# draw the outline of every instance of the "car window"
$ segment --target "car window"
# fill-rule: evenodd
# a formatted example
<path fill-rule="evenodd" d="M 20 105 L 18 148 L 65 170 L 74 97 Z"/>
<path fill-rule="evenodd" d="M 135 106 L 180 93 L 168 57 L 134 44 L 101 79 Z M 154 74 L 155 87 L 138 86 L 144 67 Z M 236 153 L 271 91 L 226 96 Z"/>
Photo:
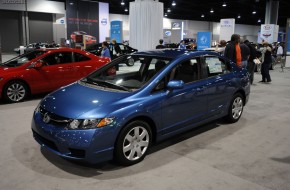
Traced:
<path fill-rule="evenodd" d="M 3 65 L 7 66 L 8 67 L 16 67 L 26 63 L 40 56 L 45 53 L 47 52 L 45 51 L 32 51 L 32 52 L 22 55 L 20 55 L 8 61 L 3 63 Z"/>
<path fill-rule="evenodd" d="M 42 59 L 44 63 L 44 64 L 49 65 L 61 64 L 70 63 L 72 62 L 72 52 L 56 52 L 58 53 L 53 53 L 47 56 Z"/>
<path fill-rule="evenodd" d="M 79 62 L 86 61 L 90 60 L 90 58 L 82 54 L 78 53 L 74 53 L 74 62 Z"/>
<path fill-rule="evenodd" d="M 119 46 L 122 51 L 126 49 L 125 48 L 123 44 L 119 44 Z"/>
<path fill-rule="evenodd" d="M 223 74 L 225 74 L 231 72 L 231 68 L 227 62 L 223 59 L 215 56 L 211 56 L 209 57 L 205 57 L 205 62 L 207 69 L 208 75 L 209 77 L 218 75 Z"/>
<path fill-rule="evenodd" d="M 199 80 L 200 76 L 198 67 L 199 65 L 200 60 L 199 57 L 196 57 L 182 62 L 175 67 L 172 71 L 173 72 L 172 75 L 171 80 L 181 80 L 185 83 L 190 83 L 194 81 Z"/>
<path fill-rule="evenodd" d="M 162 70 L 170 60 L 167 58 L 157 58 L 149 56 L 143 56 L 136 55 L 132 56 L 128 55 L 129 56 L 124 56 L 119 58 L 115 60 L 109 64 L 93 73 L 87 77 L 85 82 L 97 83 L 99 87 L 100 86 L 106 87 L 109 89 L 122 90 L 127 89 L 127 91 L 133 91 L 137 90 L 145 85 L 150 80 Z"/>

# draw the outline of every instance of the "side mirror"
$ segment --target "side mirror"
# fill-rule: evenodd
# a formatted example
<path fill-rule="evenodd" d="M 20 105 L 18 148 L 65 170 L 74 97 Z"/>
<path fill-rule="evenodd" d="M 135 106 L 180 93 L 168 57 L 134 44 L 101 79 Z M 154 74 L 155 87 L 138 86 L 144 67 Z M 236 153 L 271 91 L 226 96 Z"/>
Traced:
<path fill-rule="evenodd" d="M 37 68 L 35 69 L 40 68 L 43 66 L 43 61 L 39 60 L 34 64 L 33 68 Z"/>
<path fill-rule="evenodd" d="M 181 80 L 171 80 L 173 81 L 169 81 L 169 84 L 168 82 L 167 87 L 169 90 L 180 89 L 184 88 L 184 82 Z"/>

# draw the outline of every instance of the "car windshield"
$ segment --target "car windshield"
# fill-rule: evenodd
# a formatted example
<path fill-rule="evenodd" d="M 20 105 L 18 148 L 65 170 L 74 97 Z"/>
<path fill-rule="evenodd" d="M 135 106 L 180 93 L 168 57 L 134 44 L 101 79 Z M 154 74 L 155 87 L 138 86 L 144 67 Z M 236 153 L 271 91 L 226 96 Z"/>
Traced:
<path fill-rule="evenodd" d="M 109 64 L 105 66 L 91 74 L 87 77 L 81 80 L 81 82 L 89 83 L 91 84 L 109 89 L 132 92 L 137 90 L 141 88 L 166 66 L 172 59 L 158 57 L 139 55 L 126 55 L 115 60 Z"/>
<path fill-rule="evenodd" d="M 35 51 L 22 55 L 20 55 L 12 59 L 1 64 L 1 66 L 10 67 L 15 67 L 20 66 L 28 62 L 45 53 L 45 51 Z"/>

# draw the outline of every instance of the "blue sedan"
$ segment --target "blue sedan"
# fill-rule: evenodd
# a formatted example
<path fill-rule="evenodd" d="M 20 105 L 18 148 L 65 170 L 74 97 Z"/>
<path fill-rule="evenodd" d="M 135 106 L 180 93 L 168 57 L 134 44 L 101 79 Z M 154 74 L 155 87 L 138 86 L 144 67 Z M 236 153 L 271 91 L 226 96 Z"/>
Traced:
<path fill-rule="evenodd" d="M 178 50 L 160 50 L 134 53 L 120 57 L 80 80 L 67 86 L 61 88 L 45 97 L 36 108 L 32 120 L 32 130 L 34 138 L 41 146 L 62 157 L 77 160 L 93 163 L 114 159 L 123 165 L 130 165 L 135 164 L 143 160 L 152 144 L 175 135 L 219 118 L 225 118 L 230 122 L 237 122 L 240 118 L 250 93 L 250 86 L 248 74 L 246 69 L 240 68 L 234 63 L 214 52 Z"/>

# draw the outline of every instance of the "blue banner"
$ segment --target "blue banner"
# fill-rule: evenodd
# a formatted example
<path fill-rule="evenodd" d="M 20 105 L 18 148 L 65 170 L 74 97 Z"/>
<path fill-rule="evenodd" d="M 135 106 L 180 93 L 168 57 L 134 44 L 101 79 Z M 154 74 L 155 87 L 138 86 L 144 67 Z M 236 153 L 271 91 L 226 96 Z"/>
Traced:
<path fill-rule="evenodd" d="M 116 43 L 122 43 L 122 21 L 112 21 L 111 24 L 111 36 L 110 34 L 111 40 L 114 39 L 118 42 Z"/>
<path fill-rule="evenodd" d="M 211 46 L 211 32 L 198 32 L 197 35 L 197 48 L 198 50 L 202 50 L 208 48 L 212 47 Z"/>
<path fill-rule="evenodd" d="M 288 40 L 287 45 L 288 43 L 287 47 L 288 45 L 287 49 L 287 52 L 290 52 L 290 26 L 288 29 Z M 289 58 L 288 56 L 287 59 Z"/>

